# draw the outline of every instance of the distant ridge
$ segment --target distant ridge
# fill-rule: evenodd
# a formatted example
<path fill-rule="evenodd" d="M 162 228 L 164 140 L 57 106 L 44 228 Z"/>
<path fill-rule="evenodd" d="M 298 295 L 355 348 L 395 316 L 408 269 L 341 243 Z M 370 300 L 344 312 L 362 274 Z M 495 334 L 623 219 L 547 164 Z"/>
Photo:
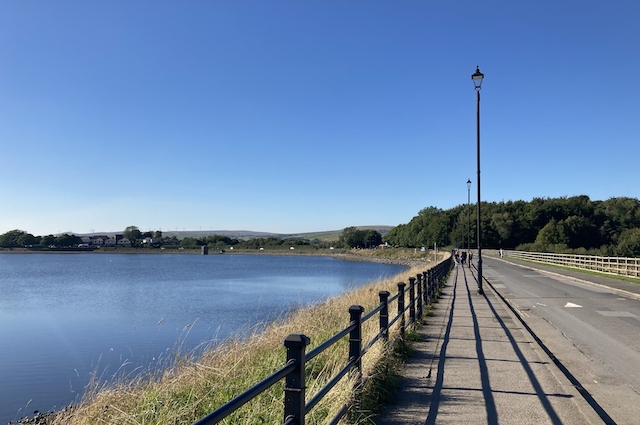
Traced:
<path fill-rule="evenodd" d="M 270 237 L 287 238 L 321 239 L 326 240 L 337 240 L 343 229 L 335 230 L 297 233 L 280 233 L 245 230 L 203 230 L 163 231 L 163 236 L 169 237 L 176 236 L 179 240 L 188 237 L 199 238 L 214 235 L 219 235 L 241 240 Z M 354 226 L 360 229 L 372 229 L 377 231 L 383 235 L 392 229 L 395 226 L 379 225 L 367 225 L 365 226 Z M 74 233 L 76 236 L 86 236 L 99 235 L 112 236 L 123 231 L 116 232 Z M 144 232 L 143 228 L 139 229 Z"/>

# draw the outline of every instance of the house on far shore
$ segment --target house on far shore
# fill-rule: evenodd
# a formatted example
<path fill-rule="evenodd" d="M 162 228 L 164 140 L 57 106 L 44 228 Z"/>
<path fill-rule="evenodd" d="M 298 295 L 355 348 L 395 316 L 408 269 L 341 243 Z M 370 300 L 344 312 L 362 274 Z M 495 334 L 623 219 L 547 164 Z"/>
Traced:
<path fill-rule="evenodd" d="M 155 238 L 151 237 L 147 237 L 143 239 L 142 242 L 143 245 L 149 245 L 158 243 L 158 240 Z"/>
<path fill-rule="evenodd" d="M 117 246 L 127 247 L 131 246 L 131 241 L 127 238 L 122 238 L 117 240 Z"/>
<path fill-rule="evenodd" d="M 90 245 L 97 246 L 105 246 L 105 242 L 110 239 L 108 236 L 94 236 L 90 238 Z"/>
<path fill-rule="evenodd" d="M 115 235 L 112 237 L 105 235 L 98 235 L 94 236 L 84 236 L 81 238 L 82 244 L 86 244 L 87 246 L 100 247 L 114 247 L 119 246 L 126 247 L 131 246 L 131 241 L 126 238 L 122 238 L 122 235 Z"/>

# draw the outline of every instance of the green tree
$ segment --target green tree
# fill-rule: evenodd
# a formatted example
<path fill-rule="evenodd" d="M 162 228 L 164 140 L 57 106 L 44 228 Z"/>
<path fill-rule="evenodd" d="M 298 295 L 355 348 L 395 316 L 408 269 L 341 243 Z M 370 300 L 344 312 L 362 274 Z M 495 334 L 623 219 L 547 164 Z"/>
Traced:
<path fill-rule="evenodd" d="M 142 233 L 137 226 L 128 226 L 123 232 L 123 238 L 129 239 L 130 241 L 134 242 L 139 240 L 142 239 Z"/>
<path fill-rule="evenodd" d="M 21 246 L 30 246 L 35 245 L 38 243 L 38 239 L 33 235 L 29 233 L 24 233 L 18 237 L 17 241 L 20 247 Z"/>
<path fill-rule="evenodd" d="M 501 213 L 497 213 L 493 214 L 492 219 L 492 224 L 496 230 L 499 236 L 501 241 L 500 245 L 509 240 L 511 236 L 514 223 L 514 221 L 510 213 L 506 212 Z"/>
<path fill-rule="evenodd" d="M 365 245 L 367 248 L 371 248 L 376 247 L 382 243 L 382 235 L 377 231 L 373 229 L 369 229 L 364 231 L 364 239 Z"/>
<path fill-rule="evenodd" d="M 339 244 L 345 248 L 370 248 L 379 245 L 382 241 L 382 237 L 378 231 L 372 229 L 360 230 L 353 226 L 343 229 L 342 233 L 339 237 Z"/>
<path fill-rule="evenodd" d="M 567 238 L 567 244 L 569 248 L 583 248 L 587 249 L 600 246 L 600 236 L 595 224 L 585 217 L 577 216 L 571 216 L 566 219 L 563 224 L 564 232 Z"/>
<path fill-rule="evenodd" d="M 569 240 L 564 230 L 563 221 L 556 221 L 555 219 L 551 219 L 539 232 L 535 242 L 542 246 L 563 244 L 566 245 Z"/>
<path fill-rule="evenodd" d="M 82 239 L 80 237 L 70 234 L 64 233 L 64 234 L 57 236 L 54 244 L 59 247 L 69 247 L 76 246 L 81 243 L 82 243 Z"/>
<path fill-rule="evenodd" d="M 184 237 L 180 242 L 180 246 L 189 249 L 195 249 L 202 245 L 201 241 L 195 238 L 191 237 Z"/>
<path fill-rule="evenodd" d="M 20 247 L 25 245 L 24 243 L 20 243 L 27 237 L 34 237 L 30 234 L 21 230 L 15 229 L 17 230 L 12 230 L 1 235 L 0 236 L 0 247 Z"/>
<path fill-rule="evenodd" d="M 40 241 L 40 245 L 47 247 L 55 244 L 55 237 L 52 235 L 45 235 L 47 236 L 43 236 Z"/>
<path fill-rule="evenodd" d="M 616 255 L 620 256 L 629 257 L 636 257 L 640 256 L 640 228 L 635 228 L 631 229 L 627 229 L 622 232 L 618 240 L 618 243 L 615 249 Z"/>

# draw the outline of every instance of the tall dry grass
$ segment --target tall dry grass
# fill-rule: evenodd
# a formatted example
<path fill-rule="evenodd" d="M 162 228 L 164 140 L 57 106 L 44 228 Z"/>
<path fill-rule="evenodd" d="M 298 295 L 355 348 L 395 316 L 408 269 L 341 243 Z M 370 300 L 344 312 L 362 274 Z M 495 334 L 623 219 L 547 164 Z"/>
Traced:
<path fill-rule="evenodd" d="M 75 407 L 59 413 L 50 419 L 51 425 L 89 425 L 93 424 L 126 425 L 166 425 L 191 424 L 284 366 L 286 353 L 281 341 L 290 333 L 302 333 L 311 338 L 310 350 L 349 325 L 348 306 L 359 304 L 365 308 L 365 314 L 379 304 L 379 291 L 387 290 L 393 294 L 397 293 L 397 282 L 403 281 L 431 267 L 432 263 L 424 262 L 391 279 L 371 283 L 290 314 L 284 319 L 267 325 L 264 330 L 244 340 L 229 340 L 199 355 L 177 354 L 170 367 L 157 378 L 122 379 L 105 387 L 96 380 L 89 387 L 80 403 Z M 283 385 L 276 384 L 225 420 L 224 424 L 277 424 L 283 421 Z M 307 398 L 311 397 L 346 364 L 348 356 L 348 340 L 343 339 L 307 364 Z M 307 415 L 306 424 L 323 424 L 353 397 L 353 384 L 346 378 Z M 363 377 L 375 374 L 376 366 L 384 354 L 382 343 L 377 343 L 363 358 Z M 377 317 L 363 324 L 363 342 L 367 342 L 379 331 Z M 396 311 L 397 305 L 390 305 L 390 314 Z M 398 329 L 391 329 L 392 336 Z"/>

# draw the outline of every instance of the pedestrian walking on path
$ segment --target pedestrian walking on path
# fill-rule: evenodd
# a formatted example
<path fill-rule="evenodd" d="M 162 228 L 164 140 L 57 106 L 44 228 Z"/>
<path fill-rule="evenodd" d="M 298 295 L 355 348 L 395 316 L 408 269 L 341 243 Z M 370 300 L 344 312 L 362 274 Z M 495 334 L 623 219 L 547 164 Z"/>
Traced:
<path fill-rule="evenodd" d="M 576 390 L 559 372 L 554 364 L 528 333 L 512 317 L 507 309 L 490 288 L 481 295 L 470 289 L 477 287 L 475 270 L 460 267 L 453 269 L 439 302 L 435 304 L 427 324 L 417 330 L 422 340 L 414 344 L 414 355 L 406 361 L 402 374 L 401 386 L 395 403 L 383 409 L 380 415 L 372 420 L 376 425 L 485 424 L 547 424 L 579 425 L 595 423 L 585 403 Z"/>

